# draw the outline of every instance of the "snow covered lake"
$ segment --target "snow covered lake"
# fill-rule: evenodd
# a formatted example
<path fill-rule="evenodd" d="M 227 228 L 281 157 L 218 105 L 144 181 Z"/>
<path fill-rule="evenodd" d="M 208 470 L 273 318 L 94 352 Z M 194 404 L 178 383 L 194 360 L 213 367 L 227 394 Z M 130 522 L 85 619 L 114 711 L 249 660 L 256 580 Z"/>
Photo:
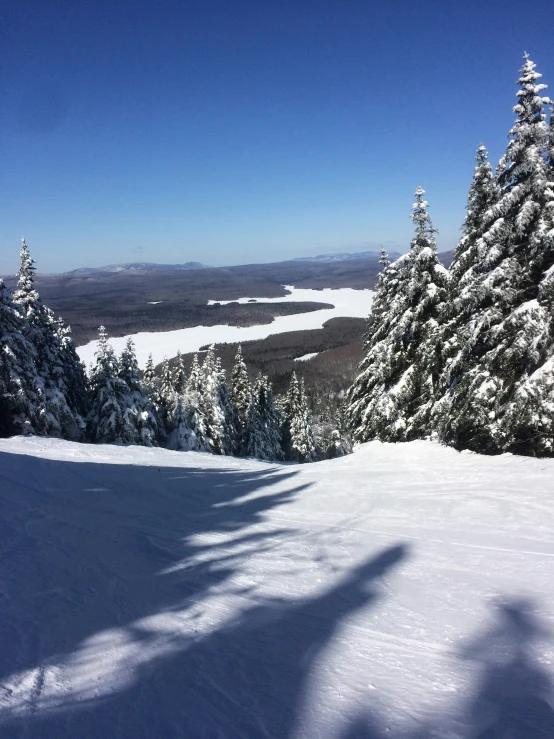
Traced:
<path fill-rule="evenodd" d="M 362 445 L 351 457 L 298 466 L 144 448 L 83 445 L 38 437 L 0 440 L 0 493 L 1 625 L 0 736 L 45 739 L 216 739 L 553 739 L 554 718 L 554 460 L 461 454 L 428 442 Z"/>
<path fill-rule="evenodd" d="M 286 316 L 278 316 L 269 324 L 246 327 L 239 327 L 224 325 L 205 327 L 201 326 L 164 332 L 143 332 L 131 335 L 135 343 L 138 362 L 140 367 L 144 367 L 151 352 L 156 364 L 162 361 L 165 356 L 172 357 L 180 350 L 182 354 L 199 351 L 200 347 L 214 343 L 232 343 L 263 339 L 275 334 L 291 331 L 322 328 L 323 324 L 331 318 L 340 317 L 367 317 L 370 311 L 373 293 L 371 290 L 356 290 L 349 288 L 314 290 L 285 286 L 291 293 L 281 298 L 257 298 L 255 302 L 264 303 L 297 302 L 316 302 L 333 304 L 333 308 Z M 77 348 L 78 355 L 87 365 L 93 360 L 96 347 L 96 340 Z M 110 339 L 111 343 L 117 352 L 121 352 L 129 336 Z M 233 302 L 248 303 L 254 299 L 245 297 L 235 301 L 209 301 L 208 305 L 217 302 L 224 304 Z"/>

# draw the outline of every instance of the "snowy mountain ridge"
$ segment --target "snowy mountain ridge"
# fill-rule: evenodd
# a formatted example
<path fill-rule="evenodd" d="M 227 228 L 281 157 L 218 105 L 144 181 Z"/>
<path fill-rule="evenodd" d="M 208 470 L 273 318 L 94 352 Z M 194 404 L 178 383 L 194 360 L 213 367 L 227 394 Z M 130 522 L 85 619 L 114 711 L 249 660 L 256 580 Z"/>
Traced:
<path fill-rule="evenodd" d="M 85 267 L 72 270 L 65 274 L 82 275 L 110 272 L 137 271 L 151 271 L 166 270 L 170 271 L 183 270 L 196 270 L 209 269 L 206 265 L 194 261 L 181 264 L 166 264 L 142 262 L 124 263 L 117 264 L 100 267 Z"/>

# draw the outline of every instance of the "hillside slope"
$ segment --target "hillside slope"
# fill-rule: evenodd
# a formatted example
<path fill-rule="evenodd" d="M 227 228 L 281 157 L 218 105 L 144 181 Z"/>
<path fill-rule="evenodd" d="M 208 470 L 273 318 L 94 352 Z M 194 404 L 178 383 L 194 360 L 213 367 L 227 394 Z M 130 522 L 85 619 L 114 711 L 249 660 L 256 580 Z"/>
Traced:
<path fill-rule="evenodd" d="M 554 659 L 554 460 L 460 454 L 424 441 L 400 445 L 366 444 L 347 458 L 298 467 L 161 450 L 80 445 L 53 440 L 16 438 L 0 441 L 1 672 L 0 685 L 0 735 L 4 738 L 210 738 L 397 739 L 552 736 Z"/>

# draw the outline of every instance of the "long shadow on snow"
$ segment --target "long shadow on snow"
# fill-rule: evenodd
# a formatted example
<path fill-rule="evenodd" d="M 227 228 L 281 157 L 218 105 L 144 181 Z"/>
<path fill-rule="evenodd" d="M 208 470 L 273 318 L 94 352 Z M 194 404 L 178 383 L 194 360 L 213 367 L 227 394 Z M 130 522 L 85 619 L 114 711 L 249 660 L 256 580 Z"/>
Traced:
<path fill-rule="evenodd" d="M 532 604 L 525 600 L 512 599 L 496 604 L 495 623 L 475 638 L 469 641 L 461 652 L 462 659 L 471 661 L 478 667 L 479 680 L 474 697 L 468 709 L 468 714 L 471 724 L 471 739 L 552 739 L 554 732 L 553 686 L 550 677 L 538 661 L 534 643 L 550 635 L 535 614 Z"/>
<path fill-rule="evenodd" d="M 297 471 L 275 466 L 266 470 L 198 469 L 58 461 L 2 452 L 0 456 L 0 560 L 3 566 L 0 581 L 0 653 L 0 722 L 2 718 L 2 683 L 12 674 L 55 662 L 59 655 L 70 655 L 89 637 L 194 600 L 231 577 L 251 549 L 271 548 L 273 541 L 293 532 L 275 527 L 263 532 L 247 532 L 273 509 L 289 502 L 305 487 L 292 484 Z M 206 534 L 224 539 L 221 545 L 211 540 L 209 547 L 195 542 L 195 538 Z M 229 537 L 241 546 L 241 551 L 229 554 Z M 209 548 L 209 561 L 199 561 L 198 555 Z M 177 567 L 174 573 L 161 576 L 161 570 Z M 29 704 L 37 713 L 38 695 Z M 279 482 L 279 492 L 267 489 Z"/>
<path fill-rule="evenodd" d="M 286 738 L 301 734 L 306 685 L 321 652 L 330 642 L 344 618 L 373 603 L 379 594 L 378 581 L 407 556 L 406 546 L 392 546 L 352 570 L 324 594 L 294 602 L 274 599 L 247 609 L 209 634 L 196 641 L 173 642 L 171 650 L 142 665 L 131 685 L 101 701 L 86 699 L 64 710 L 61 705 L 51 714 L 48 707 L 32 716 L 33 736 L 42 738 L 118 736 L 127 739 L 146 739 L 152 737 L 193 739 L 197 737 L 229 739 Z M 133 628 L 133 637 L 148 646 L 148 633 Z M 377 735 L 365 733 L 365 739 L 377 739 Z"/>
<path fill-rule="evenodd" d="M 538 660 L 535 643 L 551 635 L 536 615 L 533 604 L 524 599 L 506 598 L 493 605 L 493 623 L 480 633 L 469 639 L 460 651 L 459 659 L 474 664 L 476 681 L 471 698 L 458 706 L 456 716 L 430 716 L 423 726 L 395 733 L 396 739 L 435 739 L 446 736 L 458 739 L 552 739 L 554 735 L 554 690 L 550 676 Z M 391 735 L 375 723 L 375 705 L 371 704 L 366 712 L 353 717 L 340 734 L 340 739 L 385 739 Z"/>

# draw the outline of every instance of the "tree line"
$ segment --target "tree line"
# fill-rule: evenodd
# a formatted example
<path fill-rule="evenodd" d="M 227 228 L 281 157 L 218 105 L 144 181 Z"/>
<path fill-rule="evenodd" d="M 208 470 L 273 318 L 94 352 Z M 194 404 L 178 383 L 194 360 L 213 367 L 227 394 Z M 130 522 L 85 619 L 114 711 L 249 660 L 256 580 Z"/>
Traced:
<path fill-rule="evenodd" d="M 200 451 L 225 455 L 247 456 L 272 461 L 312 462 L 325 457 L 339 456 L 352 451 L 349 443 L 337 429 L 323 445 L 314 430 L 303 381 L 293 372 L 287 393 L 275 398 L 267 376 L 250 377 L 239 345 L 229 385 L 213 346 L 206 352 L 201 364 L 196 354 L 187 373 L 180 352 L 173 367 L 166 358 L 158 375 L 150 355 L 144 373 L 139 368 L 132 339 L 128 340 L 120 356 L 115 353 L 104 328 L 100 327 L 95 359 L 87 373 L 76 352 L 69 328 L 41 300 L 35 288 L 35 264 L 23 239 L 16 291 L 12 295 L 0 279 L 0 436 L 17 434 L 52 436 L 76 441 L 168 447 L 175 450 Z"/>
<path fill-rule="evenodd" d="M 510 131 L 507 149 L 493 174 L 485 147 L 479 145 L 462 234 L 449 271 L 437 261 L 435 233 L 421 187 L 416 190 L 412 216 L 416 231 L 408 254 L 390 264 L 385 252 L 365 338 L 364 353 L 357 377 L 347 395 L 347 418 L 354 440 L 407 441 L 420 438 L 433 438 L 460 449 L 489 453 L 513 452 L 531 455 L 554 454 L 554 115 L 534 63 L 525 55 L 517 92 L 516 119 Z"/>

